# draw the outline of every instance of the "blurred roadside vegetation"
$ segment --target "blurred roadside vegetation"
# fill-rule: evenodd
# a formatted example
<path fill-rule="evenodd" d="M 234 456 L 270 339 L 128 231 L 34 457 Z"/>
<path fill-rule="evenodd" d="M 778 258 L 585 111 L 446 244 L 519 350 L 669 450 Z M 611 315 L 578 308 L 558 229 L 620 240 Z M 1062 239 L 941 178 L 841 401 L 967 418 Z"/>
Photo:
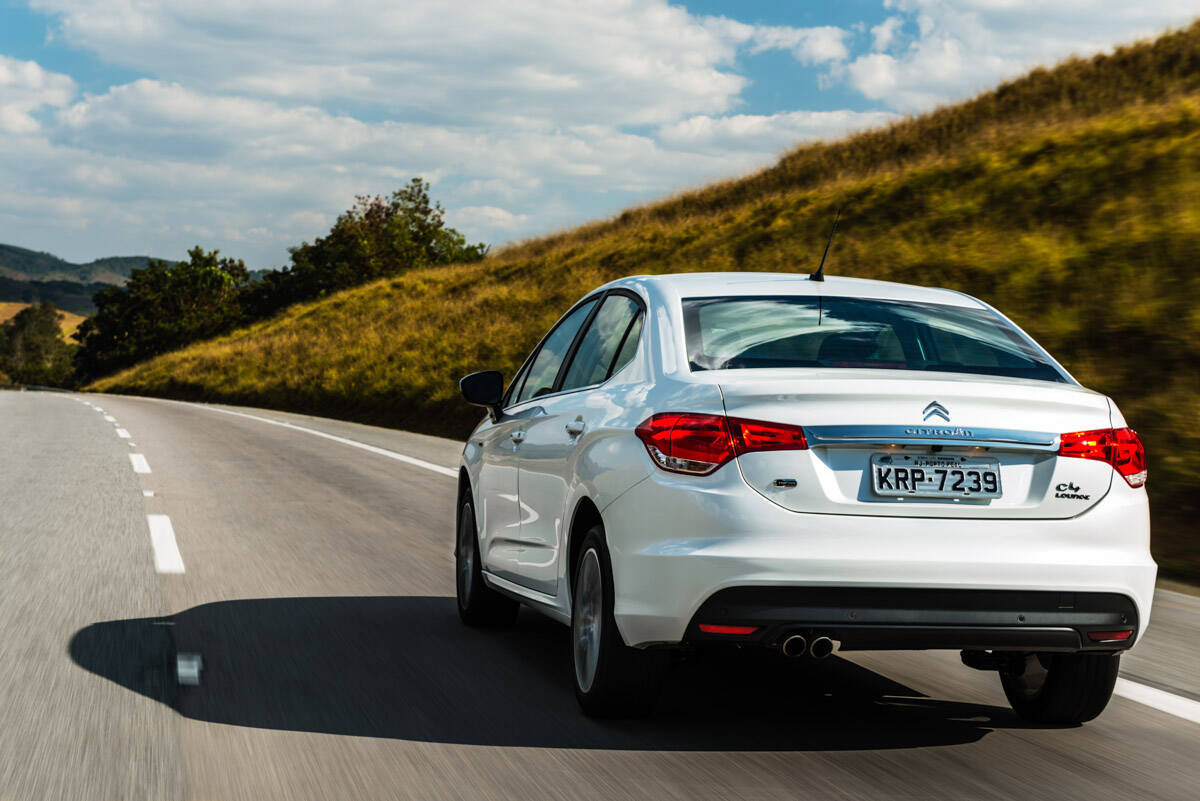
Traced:
<path fill-rule="evenodd" d="M 64 326 L 70 324 L 65 314 L 48 301 L 39 304 L 24 306 L 0 323 L 0 386 L 19 384 L 62 387 L 74 385 L 72 358 L 76 347 L 64 340 Z M 3 304 L 6 308 L 0 310 L 6 313 L 16 304 Z M 77 316 L 69 315 L 78 321 Z"/>
<path fill-rule="evenodd" d="M 1149 42 L 1035 71 L 975 99 L 832 143 L 803 146 L 759 173 L 627 211 L 615 218 L 506 248 L 478 263 L 419 268 L 314 302 L 292 306 L 276 317 L 138 365 L 93 384 L 100 390 L 250 404 L 348 418 L 462 437 L 481 416 L 458 399 L 456 378 L 475 369 L 496 368 L 511 376 L 530 348 L 571 303 L 596 285 L 630 274 L 714 270 L 767 270 L 804 274 L 816 266 L 835 208 L 846 207 L 828 273 L 955 288 L 983 298 L 1014 318 L 1066 365 L 1082 383 L 1114 397 L 1149 446 L 1155 553 L 1165 575 L 1200 581 L 1200 543 L 1195 524 L 1200 475 L 1200 251 L 1200 24 Z"/>

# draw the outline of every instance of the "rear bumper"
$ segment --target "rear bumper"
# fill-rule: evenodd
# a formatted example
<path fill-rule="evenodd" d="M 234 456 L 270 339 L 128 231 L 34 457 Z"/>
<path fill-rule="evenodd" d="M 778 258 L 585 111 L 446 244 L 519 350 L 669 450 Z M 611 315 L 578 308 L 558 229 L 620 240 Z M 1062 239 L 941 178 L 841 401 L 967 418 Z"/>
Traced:
<path fill-rule="evenodd" d="M 684 639 L 690 643 L 729 641 L 774 646 L 795 632 L 810 638 L 824 635 L 838 642 L 840 650 L 951 649 L 1076 652 L 1083 650 L 1103 651 L 1126 650 L 1135 639 L 1138 628 L 1137 608 L 1129 597 L 1115 593 L 1086 593 L 1045 591 L 836 587 L 736 587 L 719 591 L 702 604 L 689 625 Z M 699 624 L 754 627 L 754 632 L 747 635 L 705 633 Z M 1130 638 L 1116 642 L 1094 642 L 1088 633 L 1132 630 Z"/>
<path fill-rule="evenodd" d="M 1082 515 L 1060 520 L 893 517 L 799 513 L 782 508 L 748 487 L 733 464 L 705 477 L 675 476 L 658 470 L 602 510 L 613 568 L 614 616 L 623 638 L 628 645 L 676 644 L 688 640 L 700 608 L 724 591 L 761 588 L 835 595 L 840 592 L 878 590 L 993 591 L 1075 594 L 1076 608 L 1060 610 L 1046 602 L 1018 603 L 1015 596 L 977 596 L 1002 603 L 989 618 L 986 609 L 906 602 L 898 604 L 847 603 L 845 607 L 768 602 L 761 607 L 774 624 L 838 626 L 844 647 L 939 648 L 1029 647 L 1031 635 L 1043 650 L 1085 648 L 1075 644 L 1088 626 L 1110 623 L 1079 614 L 1126 614 L 1135 633 L 1126 644 L 1132 647 L 1148 625 L 1157 567 L 1149 554 L 1149 515 L 1145 492 L 1115 480 L 1107 496 Z M 879 610 L 873 618 L 852 620 L 769 611 L 777 608 Z M 1078 607 L 1079 599 L 1097 595 L 1125 598 L 1133 612 L 1120 603 L 1093 610 Z M 985 617 L 941 615 L 974 610 Z M 1047 631 L 1030 634 L 1035 625 Z"/>

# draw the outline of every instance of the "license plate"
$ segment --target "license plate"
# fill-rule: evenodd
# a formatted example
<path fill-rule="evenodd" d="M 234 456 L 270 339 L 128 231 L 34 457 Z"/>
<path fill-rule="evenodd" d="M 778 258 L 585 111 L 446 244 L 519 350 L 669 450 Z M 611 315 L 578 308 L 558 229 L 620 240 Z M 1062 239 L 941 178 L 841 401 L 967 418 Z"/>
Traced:
<path fill-rule="evenodd" d="M 1000 498 L 1002 493 L 999 465 L 996 459 L 948 455 L 873 454 L 871 458 L 872 483 L 875 494 L 890 497 L 945 498 L 966 498 L 979 499 Z"/>

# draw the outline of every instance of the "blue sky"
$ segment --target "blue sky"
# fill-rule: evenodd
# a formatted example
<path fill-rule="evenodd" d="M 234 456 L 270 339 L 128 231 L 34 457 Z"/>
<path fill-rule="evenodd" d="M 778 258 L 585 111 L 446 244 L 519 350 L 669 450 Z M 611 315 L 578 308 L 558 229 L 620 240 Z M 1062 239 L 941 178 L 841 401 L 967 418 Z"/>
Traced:
<path fill-rule="evenodd" d="M 416 174 L 430 179 L 450 221 L 473 238 L 498 244 L 544 233 L 765 165 L 801 142 L 832 138 L 961 99 L 1039 64 L 1092 53 L 1190 22 L 1200 11 L 1198 0 L 842 0 L 838 2 L 609 0 L 456 1 L 212 0 L 155 4 L 120 0 L 0 0 L 0 241 L 79 259 L 142 253 L 174 258 L 196 243 L 244 258 L 255 268 L 282 266 L 289 245 L 321 235 L 358 193 L 388 193 Z"/>

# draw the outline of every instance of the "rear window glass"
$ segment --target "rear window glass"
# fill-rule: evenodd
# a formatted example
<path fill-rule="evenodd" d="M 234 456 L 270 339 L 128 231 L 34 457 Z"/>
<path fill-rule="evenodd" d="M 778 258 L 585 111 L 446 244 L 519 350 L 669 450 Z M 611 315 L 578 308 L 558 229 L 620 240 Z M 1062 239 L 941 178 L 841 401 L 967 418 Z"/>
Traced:
<path fill-rule="evenodd" d="M 913 302 L 834 297 L 769 296 L 684 299 L 683 307 L 689 359 L 693 370 L 811 367 L 917 370 L 982 374 L 1065 382 L 1065 376 L 1009 324 L 989 310 Z"/>

